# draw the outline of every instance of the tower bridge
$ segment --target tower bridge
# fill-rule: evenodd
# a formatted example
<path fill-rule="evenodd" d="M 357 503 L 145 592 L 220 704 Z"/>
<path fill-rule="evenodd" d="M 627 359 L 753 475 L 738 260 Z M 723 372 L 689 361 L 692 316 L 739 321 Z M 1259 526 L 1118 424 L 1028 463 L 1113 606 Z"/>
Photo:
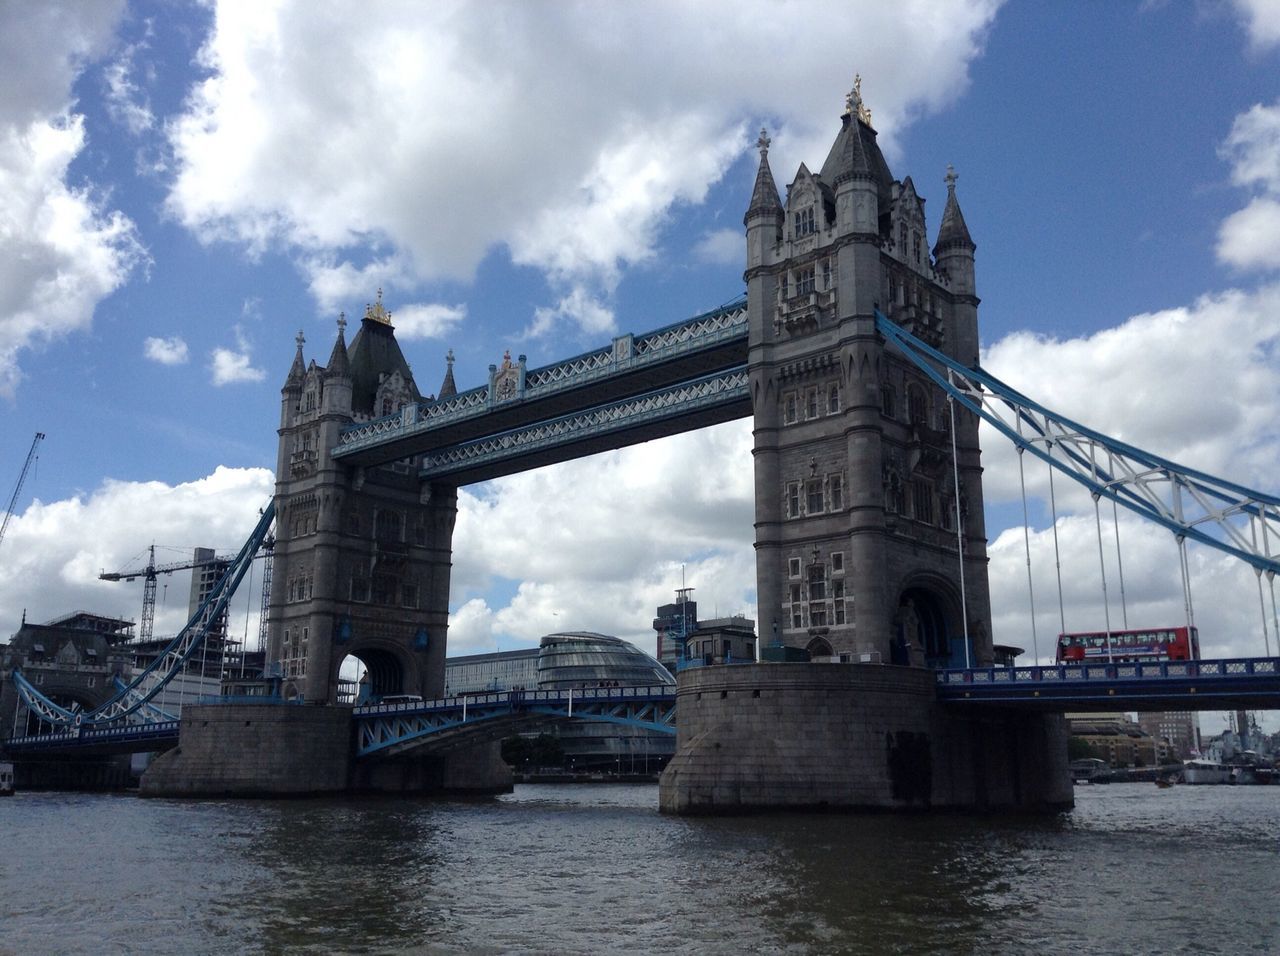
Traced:
<path fill-rule="evenodd" d="M 198 706 L 183 715 L 181 747 L 160 758 L 143 783 L 154 792 L 273 792 L 366 786 L 493 789 L 508 779 L 487 736 L 519 720 L 568 719 L 569 701 L 495 700 L 481 715 L 442 699 L 458 486 L 740 417 L 753 418 L 756 589 L 766 663 L 694 668 L 681 673 L 675 699 L 612 718 L 665 723 L 678 702 L 677 751 L 660 786 L 664 811 L 693 812 L 774 806 L 1064 806 L 1071 800 L 1061 708 L 1105 698 L 1141 709 L 1150 687 L 1165 687 L 1164 702 L 1203 687 L 1219 707 L 1237 690 L 1253 699 L 1280 701 L 1274 670 L 1254 660 L 1245 672 L 1068 674 L 1045 669 L 994 668 L 978 425 L 981 421 L 1089 488 L 1189 539 L 1220 547 L 1270 576 L 1279 568 L 1280 500 L 1176 466 L 1054 415 L 980 370 L 975 252 L 951 171 L 932 250 L 921 196 L 910 177 L 894 179 L 855 86 L 825 161 L 816 172 L 801 164 L 781 201 L 761 131 L 757 173 L 745 216 L 747 299 L 535 370 L 507 354 L 482 386 L 458 392 L 450 362 L 437 396 L 424 397 L 396 341 L 392 315 L 377 296 L 348 346 L 343 316 L 326 364 L 305 360 L 302 335 L 282 389 L 275 494 L 256 536 L 277 525 L 267 657 L 280 671 L 281 705 Z M 383 714 L 338 706 L 339 668 L 348 655 L 366 664 L 375 695 L 416 694 L 429 703 Z M 54 724 L 124 721 L 149 699 L 136 687 L 88 717 L 44 708 Z M 198 634 L 178 638 L 168 657 L 185 660 Z M 848 664 L 780 663 L 798 656 Z M 30 685 L 23 700 L 44 707 Z"/>

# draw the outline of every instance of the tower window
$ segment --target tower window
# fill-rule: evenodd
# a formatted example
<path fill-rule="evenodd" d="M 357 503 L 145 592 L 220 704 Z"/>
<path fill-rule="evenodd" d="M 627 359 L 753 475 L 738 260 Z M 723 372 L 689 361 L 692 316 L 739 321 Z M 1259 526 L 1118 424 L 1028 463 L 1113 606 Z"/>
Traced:
<path fill-rule="evenodd" d="M 792 519 L 800 516 L 800 486 L 798 482 L 792 482 L 787 485 L 787 516 Z"/>
<path fill-rule="evenodd" d="M 833 552 L 831 555 L 831 562 L 833 574 L 840 574 L 844 572 L 843 556 L 843 552 Z"/>
<path fill-rule="evenodd" d="M 912 233 L 912 252 L 914 261 L 918 264 L 921 262 L 921 238 L 919 233 L 913 230 Z"/>
<path fill-rule="evenodd" d="M 822 483 L 820 479 L 811 479 L 807 484 L 806 495 L 807 514 L 812 515 L 820 514 L 824 511 Z"/>
<path fill-rule="evenodd" d="M 830 259 L 824 259 L 822 263 L 822 268 L 823 290 L 830 290 L 832 283 L 832 268 Z"/>
<path fill-rule="evenodd" d="M 819 601 L 825 601 L 826 595 L 825 566 L 820 563 L 815 563 L 808 568 L 808 594 L 810 602 Z"/>
<path fill-rule="evenodd" d="M 316 410 L 317 400 L 316 393 L 312 390 L 308 390 L 305 395 L 304 402 L 304 410 L 308 412 Z"/>
<path fill-rule="evenodd" d="M 800 563 L 800 559 L 797 557 L 793 557 L 789 559 L 788 566 L 788 572 L 790 577 L 797 578 L 799 577 L 801 568 Z"/>
<path fill-rule="evenodd" d="M 813 419 L 818 417 L 818 390 L 815 388 L 808 389 L 806 407 L 806 419 Z"/>
<path fill-rule="evenodd" d="M 829 388 L 828 393 L 827 410 L 828 414 L 834 414 L 840 412 L 840 390 L 838 384 L 832 384 Z"/>
<path fill-rule="evenodd" d="M 784 397 L 784 422 L 787 424 L 793 424 L 797 421 L 798 415 L 798 403 L 797 396 L 793 391 Z"/>
<path fill-rule="evenodd" d="M 793 221 L 794 235 L 798 238 L 812 234 L 816 232 L 815 220 L 813 207 L 808 207 L 793 213 Z"/>
<path fill-rule="evenodd" d="M 831 475 L 829 479 L 830 499 L 830 507 L 832 511 L 838 511 L 843 510 L 843 486 L 842 475 Z"/>
<path fill-rule="evenodd" d="M 933 510 L 933 495 L 932 488 L 928 482 L 918 479 L 911 482 L 913 516 L 916 520 L 927 523 L 932 523 L 934 519 Z"/>
<path fill-rule="evenodd" d="M 815 291 L 815 271 L 813 266 L 798 270 L 796 274 L 796 295 L 801 296 L 811 294 Z"/>

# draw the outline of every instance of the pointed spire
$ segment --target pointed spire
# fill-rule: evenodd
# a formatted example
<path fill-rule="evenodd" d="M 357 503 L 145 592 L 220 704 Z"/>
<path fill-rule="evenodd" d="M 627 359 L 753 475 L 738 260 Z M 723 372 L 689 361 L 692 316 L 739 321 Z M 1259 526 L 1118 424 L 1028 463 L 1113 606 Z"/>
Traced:
<path fill-rule="evenodd" d="M 326 378 L 334 378 L 340 376 L 347 377 L 350 373 L 350 366 L 345 342 L 344 333 L 347 322 L 345 318 L 345 312 L 341 312 L 337 321 L 338 333 L 326 370 Z"/>
<path fill-rule="evenodd" d="M 955 185 L 958 178 L 952 165 L 948 164 L 948 170 L 945 180 L 948 191 L 946 206 L 943 213 L 935 248 L 935 256 L 942 250 L 952 247 L 962 248 L 971 253 L 976 249 L 969 232 L 956 197 Z"/>
<path fill-rule="evenodd" d="M 296 353 L 283 389 L 301 389 L 303 379 L 305 375 L 305 363 L 303 355 L 303 347 L 305 340 L 303 332 L 300 328 L 295 339 L 297 347 Z"/>
<path fill-rule="evenodd" d="M 453 371 L 453 367 L 455 359 L 451 348 L 447 353 L 446 357 L 447 367 L 446 373 L 438 394 L 438 399 L 443 399 L 457 394 Z"/>
<path fill-rule="evenodd" d="M 757 216 L 771 217 L 781 220 L 784 215 L 777 188 L 768 161 L 768 149 L 771 142 L 766 130 L 762 127 L 757 143 L 760 154 L 760 162 L 750 205 L 744 218 L 744 224 Z"/>

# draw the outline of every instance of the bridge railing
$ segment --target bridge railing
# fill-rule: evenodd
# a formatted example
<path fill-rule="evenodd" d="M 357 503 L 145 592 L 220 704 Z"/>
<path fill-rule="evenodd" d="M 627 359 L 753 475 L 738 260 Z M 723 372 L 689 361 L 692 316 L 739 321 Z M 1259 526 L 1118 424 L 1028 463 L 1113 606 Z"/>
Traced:
<path fill-rule="evenodd" d="M 570 700 L 577 702 L 602 702 L 671 697 L 675 692 L 674 685 L 655 685 L 605 688 L 576 688 L 541 690 L 515 690 L 463 695 L 419 701 L 407 701 L 361 705 L 352 709 L 355 717 L 372 717 L 459 709 L 464 708 L 485 708 L 495 706 L 530 705 L 539 703 L 560 704 Z"/>
<path fill-rule="evenodd" d="M 37 748 L 43 745 L 64 745 L 73 742 L 80 745 L 85 745 L 131 739 L 177 735 L 179 728 L 179 720 L 171 720 L 114 727 L 102 727 L 83 725 L 68 731 L 11 737 L 3 742 L 6 748 Z"/>
<path fill-rule="evenodd" d="M 939 685 L 1003 685 L 1019 683 L 1080 682 L 1144 679 L 1161 680 L 1206 677 L 1246 677 L 1256 675 L 1274 675 L 1280 672 L 1280 658 L 1240 658 L 1209 660 L 1132 662 L 1093 662 L 1065 664 L 940 670 L 935 677 Z"/>

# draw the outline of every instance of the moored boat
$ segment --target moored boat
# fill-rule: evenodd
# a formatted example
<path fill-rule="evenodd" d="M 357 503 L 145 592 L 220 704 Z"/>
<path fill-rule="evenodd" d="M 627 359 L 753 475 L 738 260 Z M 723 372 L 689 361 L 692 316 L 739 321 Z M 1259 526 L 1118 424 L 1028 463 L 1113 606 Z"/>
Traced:
<path fill-rule="evenodd" d="M 1229 765 L 1213 761 L 1201 759 L 1184 760 L 1183 771 L 1183 781 L 1188 784 L 1227 784 L 1232 782 L 1231 774 L 1233 768 Z"/>

